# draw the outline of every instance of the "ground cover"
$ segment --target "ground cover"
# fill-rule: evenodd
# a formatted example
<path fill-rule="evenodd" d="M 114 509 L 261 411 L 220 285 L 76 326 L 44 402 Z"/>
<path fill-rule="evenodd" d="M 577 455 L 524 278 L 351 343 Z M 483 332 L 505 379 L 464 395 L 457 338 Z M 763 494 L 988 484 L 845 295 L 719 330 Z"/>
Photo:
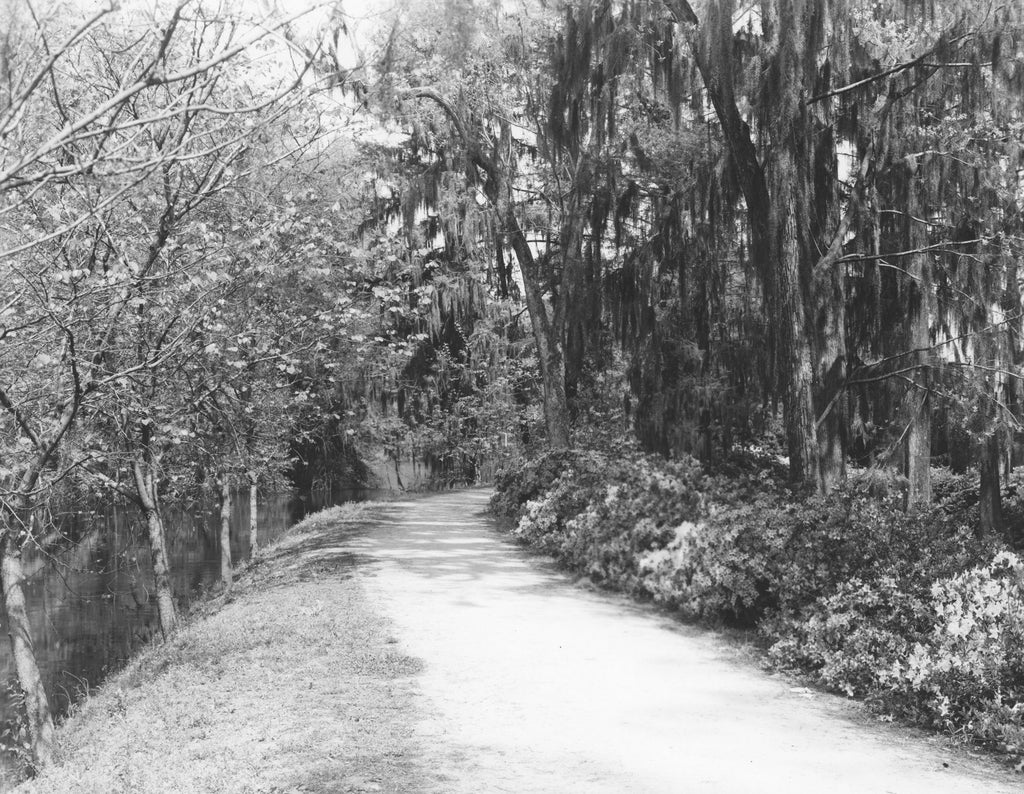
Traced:
<path fill-rule="evenodd" d="M 308 517 L 243 572 L 230 595 L 216 597 L 198 608 L 169 642 L 151 646 L 86 700 L 58 731 L 57 764 L 36 780 L 25 783 L 18 791 L 79 794 L 121 792 L 412 792 L 425 776 L 409 719 L 411 687 L 419 662 L 401 653 L 385 622 L 367 605 L 363 589 L 352 574 L 360 561 L 337 546 L 375 508 L 364 505 L 346 505 Z"/>

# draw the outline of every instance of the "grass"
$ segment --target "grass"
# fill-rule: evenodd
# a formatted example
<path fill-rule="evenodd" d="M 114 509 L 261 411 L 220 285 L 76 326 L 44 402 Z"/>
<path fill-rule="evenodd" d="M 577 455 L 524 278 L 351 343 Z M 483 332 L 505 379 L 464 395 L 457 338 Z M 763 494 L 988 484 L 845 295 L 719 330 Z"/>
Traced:
<path fill-rule="evenodd" d="M 364 594 L 357 571 L 368 562 L 340 550 L 338 541 L 373 513 L 373 505 L 347 505 L 310 516 L 244 570 L 231 592 L 200 605 L 168 642 L 150 646 L 81 705 L 58 730 L 58 764 L 17 790 L 24 793 L 199 792 L 413 792 L 427 775 L 414 734 L 413 691 L 418 662 L 402 653 Z"/>

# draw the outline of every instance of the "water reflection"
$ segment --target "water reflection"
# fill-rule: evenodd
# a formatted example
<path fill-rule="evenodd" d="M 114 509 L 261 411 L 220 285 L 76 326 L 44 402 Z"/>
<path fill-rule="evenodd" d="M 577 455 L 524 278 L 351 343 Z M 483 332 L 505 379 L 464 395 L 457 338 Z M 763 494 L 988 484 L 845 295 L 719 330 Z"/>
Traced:
<path fill-rule="evenodd" d="M 101 511 L 68 515 L 47 547 L 26 552 L 24 562 L 27 578 L 25 588 L 37 657 L 55 714 L 62 714 L 91 687 L 95 687 L 107 673 L 123 665 L 135 649 L 159 631 L 153 574 L 143 520 L 135 509 L 116 507 Z M 164 513 L 175 594 L 183 612 L 219 580 L 219 507 L 212 501 L 166 507 Z M 329 504 L 375 497 L 370 491 L 336 490 L 332 493 L 309 493 L 298 496 L 272 496 L 261 500 L 258 508 L 259 544 L 268 544 L 307 513 Z M 0 609 L 0 697 L 0 745 L 11 741 L 18 707 L 15 669 L 8 641 L 6 620 Z M 238 498 L 232 518 L 232 557 L 237 561 L 249 557 L 249 507 L 247 498 Z M 0 755 L 0 791 L 6 790 L 20 775 L 20 764 L 10 751 Z"/>

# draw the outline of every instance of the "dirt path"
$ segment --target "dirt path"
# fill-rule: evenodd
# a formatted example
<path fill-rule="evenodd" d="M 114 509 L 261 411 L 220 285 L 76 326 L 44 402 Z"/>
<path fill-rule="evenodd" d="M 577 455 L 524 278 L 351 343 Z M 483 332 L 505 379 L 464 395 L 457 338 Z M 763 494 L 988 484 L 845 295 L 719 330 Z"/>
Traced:
<path fill-rule="evenodd" d="M 230 596 L 213 599 L 167 642 L 147 649 L 89 699 L 57 734 L 60 764 L 23 789 L 34 794 L 356 794 L 541 794 L 650 792 L 655 794 L 856 793 L 995 794 L 1020 791 L 1021 779 L 944 746 L 943 741 L 872 721 L 853 705 L 764 675 L 726 640 L 686 627 L 616 596 L 586 590 L 499 535 L 483 512 L 488 494 L 470 490 L 377 506 L 350 506 L 316 515 L 298 526 L 244 573 Z"/>
<path fill-rule="evenodd" d="M 441 777 L 438 792 L 716 792 L 828 792 L 921 794 L 1021 791 L 1020 779 L 945 747 L 941 739 L 913 736 L 896 726 L 872 723 L 859 709 L 836 698 L 807 691 L 760 672 L 720 639 L 682 626 L 617 597 L 581 590 L 540 560 L 530 558 L 498 535 L 483 512 L 488 494 L 472 490 L 390 504 L 384 525 L 351 541 L 352 550 L 375 561 L 362 570 L 369 596 L 391 620 L 402 651 L 422 661 L 415 701 L 421 714 L 417 732 Z"/>

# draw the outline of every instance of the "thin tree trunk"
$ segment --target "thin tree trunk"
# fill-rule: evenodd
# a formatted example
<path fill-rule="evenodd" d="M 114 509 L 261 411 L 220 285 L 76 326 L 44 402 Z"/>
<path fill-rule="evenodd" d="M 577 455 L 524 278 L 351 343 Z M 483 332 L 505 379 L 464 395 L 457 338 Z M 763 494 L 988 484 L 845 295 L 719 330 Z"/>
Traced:
<path fill-rule="evenodd" d="M 258 488 L 258 480 L 255 472 L 250 472 L 248 476 L 249 478 L 249 507 L 250 511 L 249 522 L 250 556 L 251 559 L 256 557 L 259 548 L 258 537 L 258 515 L 257 510 Z"/>
<path fill-rule="evenodd" d="M 73 424 L 81 404 L 82 392 L 78 392 L 65 406 L 55 432 L 43 439 L 32 431 L 26 434 L 37 450 L 34 459 L 17 480 L 17 485 L 0 511 L 0 581 L 14 662 L 26 709 L 26 725 L 34 767 L 40 770 L 53 762 L 54 725 L 47 696 L 35 655 L 23 584 L 25 578 L 21 554 L 22 540 L 30 527 L 31 515 L 27 494 L 35 493 L 41 473 L 55 454 L 61 442 Z M 16 413 L 8 396 L 0 390 L 0 401 L 9 412 Z"/>
<path fill-rule="evenodd" d="M 592 189 L 590 176 L 591 172 L 586 156 L 580 155 L 572 182 L 573 186 L 562 221 L 560 232 L 561 286 L 552 307 L 552 326 L 563 348 L 563 379 L 568 410 L 570 399 L 577 397 L 591 335 L 589 326 L 592 283 L 588 282 L 585 276 L 583 243 L 584 229 L 589 217 L 584 204 Z"/>
<path fill-rule="evenodd" d="M 818 455 L 822 487 L 825 492 L 830 491 L 835 484 L 845 479 L 848 442 L 849 412 L 848 399 L 845 394 L 846 366 L 845 350 L 839 344 L 845 345 L 845 340 L 828 334 L 825 351 L 819 360 L 820 369 L 817 407 L 823 411 L 828 405 L 833 405 L 818 427 Z"/>
<path fill-rule="evenodd" d="M 24 573 L 21 561 L 21 548 L 12 535 L 14 529 L 8 516 L 2 540 L 2 562 L 0 566 L 3 594 L 13 658 L 20 686 L 23 692 L 26 715 L 26 723 L 33 761 L 36 768 L 44 768 L 53 762 L 54 725 L 46 692 L 35 656 L 23 585 Z"/>
<path fill-rule="evenodd" d="M 176 626 L 178 618 L 174 601 L 170 570 L 169 557 L 166 546 L 166 531 L 159 508 L 157 505 L 155 509 L 145 510 L 155 581 L 159 618 L 163 637 L 167 639 Z"/>
<path fill-rule="evenodd" d="M 815 345 L 815 404 L 818 450 L 819 488 L 826 493 L 846 478 L 846 462 L 849 449 L 850 401 L 846 391 L 847 372 L 846 305 L 846 274 L 843 265 L 837 261 L 841 254 L 843 238 L 849 221 L 844 218 L 838 221 L 835 240 L 823 256 L 817 257 L 817 250 L 803 254 L 808 258 L 818 258 L 811 271 L 812 297 L 811 316 L 817 318 L 813 326 L 817 331 L 811 331 Z"/>
<path fill-rule="evenodd" d="M 165 640 L 174 629 L 177 623 L 177 615 L 174 603 L 169 561 L 166 545 L 166 534 L 159 507 L 154 478 L 151 471 L 143 461 L 137 458 L 133 461 L 133 472 L 137 496 L 146 520 L 152 563 L 154 571 L 158 610 L 162 634 Z"/>
<path fill-rule="evenodd" d="M 539 318 L 546 311 L 540 289 L 536 285 L 534 276 L 524 274 L 524 291 L 534 337 L 538 349 L 542 383 L 544 413 L 549 445 L 553 449 L 566 449 L 570 447 L 568 410 L 566 397 L 564 357 L 561 343 L 555 336 L 554 331 Z"/>
<path fill-rule="evenodd" d="M 980 480 L 979 499 L 979 532 L 982 536 L 997 537 L 1002 535 L 1004 527 L 1001 505 L 1000 478 L 1000 448 L 998 432 L 992 432 L 981 445 L 979 465 Z"/>
<path fill-rule="evenodd" d="M 908 391 L 905 401 L 908 411 L 909 426 L 906 443 L 905 474 L 908 482 L 906 504 L 907 509 L 917 506 L 928 506 L 931 502 L 930 461 L 931 451 L 931 401 L 928 389 L 928 375 L 922 372 L 914 378 L 923 391 Z"/>
<path fill-rule="evenodd" d="M 930 371 L 928 366 L 930 295 L 927 255 L 911 256 L 908 263 L 908 292 L 907 343 L 918 366 L 913 375 L 913 385 L 909 388 L 905 400 L 909 424 L 906 444 L 905 473 L 908 483 L 906 505 L 908 509 L 915 506 L 927 506 L 931 501 L 930 462 L 932 441 L 930 385 Z M 911 175 L 908 190 L 908 228 L 907 241 L 910 249 L 924 247 L 928 242 L 926 226 L 916 217 L 927 217 L 926 208 L 919 206 L 915 179 Z"/>
<path fill-rule="evenodd" d="M 233 583 L 232 572 L 232 560 L 230 540 L 230 522 L 232 510 L 232 494 L 230 478 L 227 474 L 223 474 L 220 478 L 221 525 L 220 530 L 221 577 L 226 589 L 230 589 Z"/>
<path fill-rule="evenodd" d="M 776 309 L 774 322 L 778 325 L 777 354 L 785 398 L 783 405 L 789 457 L 790 479 L 795 482 L 813 482 L 819 493 L 826 491 L 820 465 L 814 398 L 814 374 L 813 353 L 801 283 L 801 252 L 798 243 L 797 219 L 787 201 L 779 199 L 796 193 L 797 170 L 790 154 L 783 152 L 772 178 L 771 192 L 765 192 L 764 197 L 768 202 L 770 248 L 764 270 L 773 275 L 765 280 L 766 303 Z M 761 196 L 762 192 L 759 188 L 754 193 Z"/>
<path fill-rule="evenodd" d="M 565 366 L 561 324 L 554 327 L 543 297 L 543 280 L 514 210 L 504 178 L 495 171 L 489 184 L 492 200 L 496 204 L 511 246 L 519 262 L 524 285 L 525 298 L 534 338 L 537 348 L 543 388 L 543 404 L 549 444 L 553 450 L 570 448 L 569 421 L 565 383 Z"/>
<path fill-rule="evenodd" d="M 793 312 L 789 339 L 783 340 L 783 347 L 788 359 L 785 376 L 787 381 L 786 400 L 784 407 L 790 465 L 790 479 L 795 482 L 813 481 L 819 493 L 826 491 L 818 459 L 819 454 L 816 421 L 813 398 L 813 370 L 811 362 L 811 349 L 802 327 L 802 313 Z"/>

